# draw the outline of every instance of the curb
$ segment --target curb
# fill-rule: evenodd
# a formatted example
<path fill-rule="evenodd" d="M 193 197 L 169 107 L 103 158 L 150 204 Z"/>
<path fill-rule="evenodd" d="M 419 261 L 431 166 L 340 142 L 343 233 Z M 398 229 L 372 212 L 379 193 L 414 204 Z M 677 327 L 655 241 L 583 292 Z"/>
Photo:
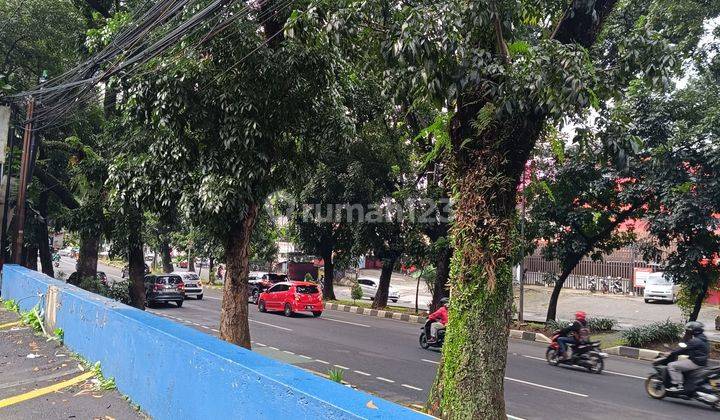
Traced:
<path fill-rule="evenodd" d="M 329 310 L 334 310 L 363 315 L 397 320 L 411 323 L 424 324 L 426 320 L 426 317 L 404 313 L 366 308 L 325 302 L 324 305 L 324 309 Z"/>
<path fill-rule="evenodd" d="M 604 352 L 613 355 L 630 358 L 641 360 L 646 360 L 651 361 L 655 359 L 659 356 L 661 352 L 656 350 L 644 349 L 632 347 L 624 346 L 616 346 L 605 349 L 604 348 Z"/>
<path fill-rule="evenodd" d="M 528 331 L 514 330 L 511 329 L 509 333 L 510 338 L 522 340 L 527 341 L 539 342 L 548 344 L 552 341 L 548 337 L 541 333 L 529 332 Z"/>

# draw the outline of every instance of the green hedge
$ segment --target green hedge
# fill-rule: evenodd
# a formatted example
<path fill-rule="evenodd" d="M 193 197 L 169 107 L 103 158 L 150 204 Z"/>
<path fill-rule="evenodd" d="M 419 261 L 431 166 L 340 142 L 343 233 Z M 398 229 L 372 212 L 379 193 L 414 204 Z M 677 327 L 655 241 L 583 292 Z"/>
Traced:
<path fill-rule="evenodd" d="M 587 320 L 589 329 L 591 333 L 607 332 L 612 331 L 618 321 L 610 318 L 593 317 L 589 317 Z M 568 321 L 551 321 L 546 324 L 548 329 L 553 331 L 561 329 L 569 325 L 571 323 Z"/>
<path fill-rule="evenodd" d="M 622 338 L 630 347 L 642 347 L 649 344 L 666 343 L 676 342 L 684 332 L 684 328 L 683 324 L 671 322 L 669 319 L 663 322 L 659 322 L 631 328 L 622 333 Z"/>

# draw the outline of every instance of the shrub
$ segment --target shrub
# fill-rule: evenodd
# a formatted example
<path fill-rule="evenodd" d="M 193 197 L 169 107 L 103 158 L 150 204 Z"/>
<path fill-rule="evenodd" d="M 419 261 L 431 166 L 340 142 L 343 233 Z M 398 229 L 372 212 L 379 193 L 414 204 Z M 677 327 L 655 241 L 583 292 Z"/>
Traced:
<path fill-rule="evenodd" d="M 354 301 L 363 297 L 363 292 L 361 288 L 357 282 L 356 282 L 352 284 L 351 293 L 351 297 Z"/>
<path fill-rule="evenodd" d="M 14 300 L 6 300 L 2 302 L 5 309 L 11 312 L 14 312 L 19 313 L 19 311 L 20 311 L 18 302 Z"/>
<path fill-rule="evenodd" d="M 42 322 L 41 318 L 39 314 L 39 306 L 35 306 L 34 308 L 27 312 L 21 313 L 21 319 L 23 324 L 27 325 L 36 332 L 41 332 L 43 327 L 42 326 Z"/>
<path fill-rule="evenodd" d="M 588 327 L 591 333 L 605 332 L 612 331 L 618 321 L 610 318 L 600 318 L 588 317 L 587 320 Z M 571 321 L 551 321 L 546 324 L 547 325 L 547 329 L 552 331 L 557 330 L 564 328 L 569 325 L 570 325 Z"/>
<path fill-rule="evenodd" d="M 663 322 L 659 322 L 631 328 L 622 333 L 623 340 L 631 347 L 642 347 L 649 344 L 676 342 L 684 331 L 684 326 L 679 323 L 675 323 L 667 320 Z"/>
<path fill-rule="evenodd" d="M 344 372 L 343 370 L 338 368 L 339 369 L 330 369 L 328 372 L 329 379 L 333 381 L 338 383 L 342 383 L 343 382 Z"/>
<path fill-rule="evenodd" d="M 551 331 L 559 330 L 564 328 L 571 324 L 567 321 L 556 320 L 552 320 L 546 323 L 546 325 L 548 330 Z"/>

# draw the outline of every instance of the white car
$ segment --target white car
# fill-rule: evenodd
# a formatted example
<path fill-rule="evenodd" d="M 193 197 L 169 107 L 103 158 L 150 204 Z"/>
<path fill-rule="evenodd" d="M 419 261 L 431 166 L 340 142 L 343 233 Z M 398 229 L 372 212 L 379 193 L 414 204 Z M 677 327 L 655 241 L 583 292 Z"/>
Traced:
<path fill-rule="evenodd" d="M 378 287 L 379 283 L 379 279 L 375 278 L 367 277 L 359 277 L 357 281 L 359 285 L 363 292 L 363 297 L 367 297 L 373 300 L 377 292 Z M 398 291 L 392 287 L 389 286 L 388 299 L 394 303 L 398 301 L 400 296 Z"/>
<path fill-rule="evenodd" d="M 61 256 L 71 256 L 73 250 L 72 247 L 65 247 L 67 248 L 60 249 L 57 253 Z"/>
<path fill-rule="evenodd" d="M 203 297 L 203 286 L 200 278 L 197 273 L 191 272 L 174 272 L 170 274 L 180 276 L 185 286 L 185 297 L 194 297 L 200 301 Z"/>
<path fill-rule="evenodd" d="M 668 277 L 662 272 L 657 272 L 655 273 L 650 273 L 647 278 L 644 290 L 644 300 L 647 304 L 651 301 L 668 301 L 674 303 L 677 299 L 677 295 L 679 291 L 679 287 Z"/>

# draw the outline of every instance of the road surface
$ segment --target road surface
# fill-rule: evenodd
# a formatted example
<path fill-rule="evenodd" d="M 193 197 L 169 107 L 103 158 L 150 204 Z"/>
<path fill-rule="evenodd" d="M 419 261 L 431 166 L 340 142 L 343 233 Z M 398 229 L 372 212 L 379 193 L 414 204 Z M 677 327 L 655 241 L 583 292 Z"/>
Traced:
<path fill-rule="evenodd" d="M 418 345 L 419 325 L 398 321 L 328 310 L 319 318 L 301 315 L 291 318 L 272 313 L 259 313 L 254 305 L 250 307 L 250 324 L 254 351 L 322 374 L 333 368 L 345 370 L 344 379 L 359 389 L 407 405 L 421 405 L 426 399 L 440 360 L 440 352 L 423 350 Z M 606 372 L 600 376 L 583 371 L 549 366 L 544 359 L 545 346 L 535 343 L 510 340 L 505 388 L 508 415 L 523 419 L 611 419 L 649 418 L 658 419 L 717 419 L 719 414 L 698 403 L 673 400 L 656 401 L 647 397 L 644 390 L 644 379 L 652 370 L 648 362 L 611 357 L 606 362 Z M 186 300 L 182 308 L 169 305 L 147 309 L 152 313 L 217 336 L 220 312 L 221 294 L 220 290 L 206 289 L 204 301 Z M 112 268 L 104 268 L 108 275 L 120 275 Z"/>

